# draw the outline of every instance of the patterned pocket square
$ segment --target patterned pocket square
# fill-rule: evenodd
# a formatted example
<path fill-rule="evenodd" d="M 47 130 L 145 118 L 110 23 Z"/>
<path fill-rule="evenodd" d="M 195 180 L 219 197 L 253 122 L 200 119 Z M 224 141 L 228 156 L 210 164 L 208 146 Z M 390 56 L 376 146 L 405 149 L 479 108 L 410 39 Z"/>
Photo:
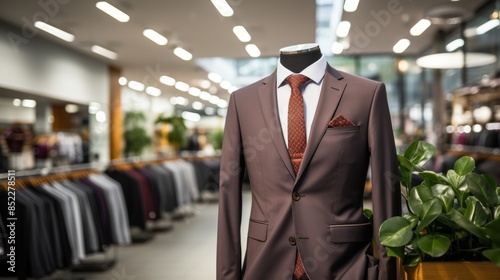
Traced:
<path fill-rule="evenodd" d="M 340 114 L 334 118 L 328 123 L 328 127 L 346 127 L 357 126 L 352 122 L 350 121 Z"/>

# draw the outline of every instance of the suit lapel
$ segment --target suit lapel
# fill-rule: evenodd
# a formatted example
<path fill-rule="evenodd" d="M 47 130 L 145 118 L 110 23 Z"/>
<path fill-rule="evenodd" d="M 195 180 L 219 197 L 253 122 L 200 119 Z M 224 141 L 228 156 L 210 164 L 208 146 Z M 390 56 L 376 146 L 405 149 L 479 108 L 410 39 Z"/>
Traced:
<path fill-rule="evenodd" d="M 272 75 L 265 79 L 264 79 L 262 84 L 259 88 L 259 98 L 260 106 L 268 131 L 270 134 L 274 145 L 281 159 L 292 177 L 295 177 L 295 173 L 286 147 L 278 114 L 276 86 L 276 70 Z"/>
<path fill-rule="evenodd" d="M 332 66 L 327 65 L 327 70 L 326 70 L 321 92 L 319 101 L 316 110 L 306 148 L 295 182 L 297 183 L 302 174 L 319 144 L 327 128 L 329 122 L 334 115 L 346 87 L 346 83 L 341 74 L 331 67 Z"/>

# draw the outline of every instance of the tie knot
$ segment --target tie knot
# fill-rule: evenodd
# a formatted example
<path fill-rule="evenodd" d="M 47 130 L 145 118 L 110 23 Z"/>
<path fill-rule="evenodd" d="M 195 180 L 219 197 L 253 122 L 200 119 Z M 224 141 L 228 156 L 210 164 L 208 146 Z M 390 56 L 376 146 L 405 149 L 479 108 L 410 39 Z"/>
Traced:
<path fill-rule="evenodd" d="M 291 75 L 286 78 L 286 82 L 289 84 L 292 89 L 297 89 L 301 90 L 302 86 L 310 79 L 308 77 L 300 74 L 295 74 Z"/>

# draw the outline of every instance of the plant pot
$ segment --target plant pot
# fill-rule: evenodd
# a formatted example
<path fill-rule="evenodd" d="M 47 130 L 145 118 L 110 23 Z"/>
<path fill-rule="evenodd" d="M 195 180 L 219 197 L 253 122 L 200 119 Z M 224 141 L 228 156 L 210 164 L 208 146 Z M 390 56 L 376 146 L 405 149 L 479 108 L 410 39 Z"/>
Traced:
<path fill-rule="evenodd" d="M 405 271 L 404 280 L 418 280 L 449 279 L 453 280 L 468 279 L 466 280 L 475 279 L 500 279 L 500 267 L 496 267 L 493 263 L 480 261 L 476 262 L 462 262 L 423 262 L 414 267 L 404 267 Z"/>

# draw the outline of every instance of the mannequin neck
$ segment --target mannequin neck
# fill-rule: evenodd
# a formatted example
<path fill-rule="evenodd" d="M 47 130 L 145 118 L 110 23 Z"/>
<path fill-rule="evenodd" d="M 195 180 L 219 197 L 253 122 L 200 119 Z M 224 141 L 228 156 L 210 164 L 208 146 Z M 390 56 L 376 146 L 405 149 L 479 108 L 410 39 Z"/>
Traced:
<path fill-rule="evenodd" d="M 320 50 L 318 45 L 313 45 L 309 44 L 304 47 L 302 45 L 298 45 L 284 48 L 280 50 L 280 63 L 285 67 L 291 71 L 295 73 L 299 73 L 306 68 L 321 58 L 322 54 Z"/>

